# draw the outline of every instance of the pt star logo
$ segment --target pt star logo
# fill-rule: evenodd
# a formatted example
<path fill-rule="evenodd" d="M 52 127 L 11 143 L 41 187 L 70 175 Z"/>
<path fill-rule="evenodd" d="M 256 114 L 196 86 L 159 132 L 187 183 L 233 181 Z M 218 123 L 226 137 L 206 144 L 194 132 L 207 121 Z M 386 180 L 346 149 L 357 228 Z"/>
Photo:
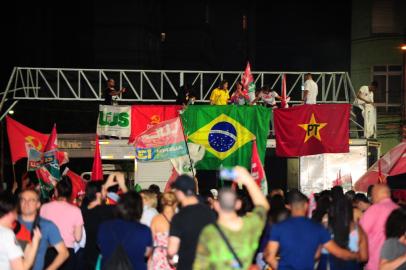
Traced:
<path fill-rule="evenodd" d="M 320 130 L 326 126 L 328 124 L 326 123 L 317 123 L 316 119 L 315 118 L 314 113 L 312 113 L 311 118 L 309 123 L 305 124 L 300 124 L 298 125 L 306 131 L 306 134 L 304 142 L 306 142 L 312 137 L 314 137 L 320 141 L 321 141 L 320 132 Z"/>

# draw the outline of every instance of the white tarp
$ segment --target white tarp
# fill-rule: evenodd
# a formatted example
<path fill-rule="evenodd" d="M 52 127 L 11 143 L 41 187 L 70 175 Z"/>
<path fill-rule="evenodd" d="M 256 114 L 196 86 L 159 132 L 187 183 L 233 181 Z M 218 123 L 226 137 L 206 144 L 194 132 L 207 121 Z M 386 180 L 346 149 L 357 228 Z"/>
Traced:
<path fill-rule="evenodd" d="M 324 154 L 300 157 L 300 187 L 301 191 L 308 195 L 330 188 L 337 184 L 342 185 L 345 190 L 349 190 L 354 185 L 356 180 L 366 172 L 367 168 L 367 146 L 350 146 L 350 153 L 332 154 Z"/>
<path fill-rule="evenodd" d="M 97 134 L 104 136 L 114 136 L 122 138 L 126 138 L 130 136 L 131 132 L 131 106 L 117 106 L 99 105 L 99 114 L 97 126 Z"/>

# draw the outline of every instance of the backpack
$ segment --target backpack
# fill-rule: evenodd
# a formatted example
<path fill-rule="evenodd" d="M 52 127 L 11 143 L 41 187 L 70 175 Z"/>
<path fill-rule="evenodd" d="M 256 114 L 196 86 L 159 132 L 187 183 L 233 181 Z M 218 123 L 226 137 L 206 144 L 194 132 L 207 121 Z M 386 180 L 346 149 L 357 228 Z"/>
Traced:
<path fill-rule="evenodd" d="M 114 228 L 111 227 L 110 230 L 112 232 L 113 236 L 117 243 L 117 245 L 109 259 L 105 261 L 104 266 L 103 264 L 102 270 L 133 270 L 134 268 L 121 242 L 117 236 L 115 232 Z M 127 239 L 126 234 L 124 238 L 125 239 Z"/>
<path fill-rule="evenodd" d="M 102 266 L 102 270 L 133 270 L 134 268 L 128 256 L 121 243 L 118 243 L 118 244 L 111 256 L 105 263 L 103 267 Z"/>

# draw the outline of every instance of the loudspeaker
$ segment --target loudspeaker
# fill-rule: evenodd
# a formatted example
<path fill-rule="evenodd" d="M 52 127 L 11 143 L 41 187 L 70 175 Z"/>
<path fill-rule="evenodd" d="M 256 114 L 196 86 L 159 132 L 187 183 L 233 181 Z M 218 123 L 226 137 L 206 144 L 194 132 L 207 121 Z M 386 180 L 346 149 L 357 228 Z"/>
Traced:
<path fill-rule="evenodd" d="M 381 143 L 376 141 L 368 141 L 367 145 L 368 149 L 368 159 L 367 164 L 368 168 L 372 166 L 379 158 L 380 152 Z"/>

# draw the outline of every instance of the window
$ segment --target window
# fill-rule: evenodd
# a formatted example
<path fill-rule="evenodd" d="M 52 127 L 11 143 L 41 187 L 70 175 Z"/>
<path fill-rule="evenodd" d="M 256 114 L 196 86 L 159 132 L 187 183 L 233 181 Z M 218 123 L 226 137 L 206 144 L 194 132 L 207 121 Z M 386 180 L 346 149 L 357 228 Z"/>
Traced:
<path fill-rule="evenodd" d="M 378 88 L 374 95 L 374 101 L 381 107 L 385 107 L 386 112 L 394 109 L 389 109 L 390 107 L 399 109 L 400 104 L 402 96 L 401 94 L 402 74 L 402 67 L 398 65 L 381 65 L 372 67 L 372 80 L 378 82 Z"/>

